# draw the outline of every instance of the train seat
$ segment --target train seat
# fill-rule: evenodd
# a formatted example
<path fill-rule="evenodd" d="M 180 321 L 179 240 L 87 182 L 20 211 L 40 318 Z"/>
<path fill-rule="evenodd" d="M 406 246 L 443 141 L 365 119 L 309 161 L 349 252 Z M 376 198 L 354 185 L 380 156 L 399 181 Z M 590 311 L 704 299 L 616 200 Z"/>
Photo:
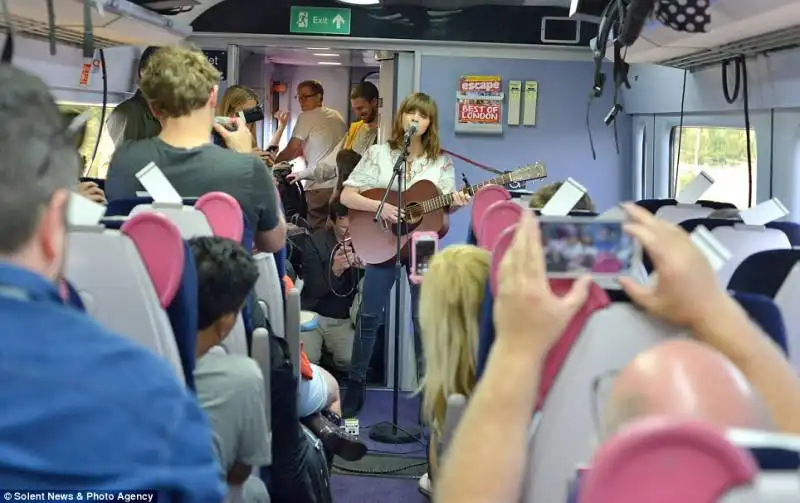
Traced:
<path fill-rule="evenodd" d="M 790 361 L 796 370 L 800 373 L 800 312 L 797 308 L 800 304 L 800 263 L 795 263 L 793 268 L 786 278 L 775 297 L 774 301 L 780 309 L 785 321 L 787 328 L 787 342 Z"/>
<path fill-rule="evenodd" d="M 765 296 L 752 293 L 737 292 L 733 291 L 732 295 L 747 313 L 750 318 L 779 346 L 786 355 L 789 355 L 787 336 L 787 332 L 782 314 L 780 308 L 772 300 Z"/>
<path fill-rule="evenodd" d="M 274 332 L 277 336 L 285 337 L 287 323 L 285 319 L 284 296 L 282 285 L 277 266 L 277 260 L 275 254 L 262 252 L 254 255 L 259 274 L 255 288 L 257 298 L 264 302 L 261 306 L 266 306 L 265 315 L 269 321 Z"/>
<path fill-rule="evenodd" d="M 488 185 L 478 190 L 474 195 L 470 209 L 470 215 L 471 219 L 467 239 L 467 244 L 477 245 L 479 241 L 480 226 L 484 219 L 484 216 L 489 207 L 498 202 L 511 200 L 511 196 L 507 189 L 498 185 Z"/>
<path fill-rule="evenodd" d="M 602 445 L 594 455 L 589 468 L 582 472 L 578 490 L 580 503 L 629 503 L 646 501 L 656 503 L 680 501 L 686 503 L 787 503 L 800 500 L 800 473 L 797 469 L 798 441 L 796 437 L 738 430 L 723 431 L 701 422 L 658 418 L 648 418 L 628 425 Z M 765 468 L 760 462 L 762 447 L 785 454 L 783 466 Z M 765 437 L 766 441 L 755 440 L 758 436 Z"/>
<path fill-rule="evenodd" d="M 187 240 L 193 237 L 215 235 L 241 242 L 243 231 L 243 218 L 241 209 L 237 201 L 227 194 L 219 192 L 214 192 L 206 194 L 194 201 L 194 205 L 175 205 L 155 203 L 137 205 L 131 212 L 131 217 L 144 213 L 157 213 L 163 215 L 176 225 L 180 231 L 182 239 Z M 231 354 L 248 355 L 248 348 L 244 316 L 240 313 L 233 329 L 223 344 Z"/>
<path fill-rule="evenodd" d="M 64 276 L 73 284 L 80 294 L 92 298 L 86 311 L 109 329 L 133 339 L 167 359 L 173 366 L 181 381 L 187 382 L 176 339 L 166 310 L 179 291 L 184 271 L 185 251 L 178 229 L 165 217 L 155 214 L 143 214 L 129 220 L 120 231 L 106 230 L 102 226 L 76 227 L 70 230 Z"/>
<path fill-rule="evenodd" d="M 108 201 L 105 214 L 106 217 L 116 217 L 129 216 L 132 210 L 139 205 L 144 205 L 153 204 L 153 198 L 148 196 L 138 196 L 131 198 L 117 199 Z M 190 198 L 183 198 L 183 204 L 189 206 L 193 205 L 197 199 L 195 196 Z"/>
<path fill-rule="evenodd" d="M 711 214 L 714 210 L 712 208 L 704 207 L 697 205 L 688 205 L 678 204 L 676 205 L 669 205 L 663 206 L 656 211 L 655 215 L 659 218 L 675 224 L 678 224 L 683 221 L 696 218 L 704 218 Z"/>
<path fill-rule="evenodd" d="M 767 223 L 766 227 L 780 230 L 786 234 L 790 242 L 793 247 L 800 247 L 800 224 L 790 221 L 776 221 Z"/>
<path fill-rule="evenodd" d="M 697 200 L 695 204 L 699 205 L 703 207 L 710 208 L 713 210 L 723 210 L 730 209 L 734 210 L 738 209 L 734 204 L 726 202 L 722 202 L 706 200 Z"/>
<path fill-rule="evenodd" d="M 790 249 L 791 245 L 786 235 L 782 231 L 761 226 L 754 226 L 735 223 L 731 226 L 720 226 L 713 229 L 711 233 L 731 254 L 731 258 L 716 272 L 721 285 L 728 285 L 735 271 L 746 258 L 756 253 L 767 250 Z"/>
<path fill-rule="evenodd" d="M 636 204 L 643 208 L 648 210 L 651 214 L 656 214 L 659 209 L 665 206 L 674 206 L 678 204 L 675 199 L 643 199 L 636 202 Z"/>
<path fill-rule="evenodd" d="M 566 501 L 566 481 L 577 463 L 586 461 L 590 457 L 589 441 L 594 430 L 590 392 L 597 377 L 622 368 L 640 352 L 668 339 L 686 336 L 683 331 L 650 318 L 638 308 L 627 302 L 611 302 L 607 294 L 597 285 L 593 285 L 591 298 L 563 333 L 561 339 L 550 350 L 543 366 L 540 394 L 532 427 L 532 435 L 529 453 L 529 473 L 525 483 L 523 501 Z M 508 229 L 499 239 L 493 251 L 492 268 L 486 297 L 481 314 L 478 372 L 482 372 L 494 335 L 492 306 L 495 287 L 497 266 L 513 237 L 513 229 Z M 551 288 L 556 292 L 567 292 L 571 285 L 571 280 L 551 280 Z"/>

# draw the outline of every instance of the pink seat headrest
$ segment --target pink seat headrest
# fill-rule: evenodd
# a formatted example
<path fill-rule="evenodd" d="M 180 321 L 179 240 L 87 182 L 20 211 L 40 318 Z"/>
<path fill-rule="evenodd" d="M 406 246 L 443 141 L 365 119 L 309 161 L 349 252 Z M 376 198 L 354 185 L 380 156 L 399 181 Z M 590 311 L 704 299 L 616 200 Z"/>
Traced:
<path fill-rule="evenodd" d="M 237 242 L 241 242 L 244 230 L 243 213 L 238 201 L 228 194 L 221 192 L 210 192 L 199 198 L 195 204 L 195 209 L 202 212 L 205 216 L 215 236 L 226 238 Z M 251 226 L 256 222 L 249 222 Z"/>
<path fill-rule="evenodd" d="M 497 240 L 504 230 L 518 222 L 524 210 L 521 206 L 512 201 L 500 201 L 492 204 L 486 211 L 481 222 L 478 237 L 478 243 L 481 248 L 492 252 L 497 244 Z"/>
<path fill-rule="evenodd" d="M 506 201 L 512 199 L 509 193 L 504 187 L 497 185 L 487 185 L 476 192 L 473 198 L 471 208 L 471 224 L 473 232 L 480 243 L 480 239 L 481 224 L 487 209 L 493 204 L 500 201 Z"/>
<path fill-rule="evenodd" d="M 497 286 L 499 267 L 503 257 L 513 241 L 518 226 L 517 224 L 513 224 L 502 230 L 500 234 L 496 239 L 492 251 L 490 269 L 490 274 L 489 278 L 490 282 L 490 287 L 493 294 L 497 295 Z"/>
<path fill-rule="evenodd" d="M 749 453 L 730 443 L 719 429 L 705 423 L 667 418 L 648 418 L 627 426 L 619 433 L 604 443 L 595 455 L 590 468 L 583 476 L 579 491 L 581 503 L 717 503 L 724 494 L 733 488 L 751 482 L 758 472 L 758 467 Z"/>
<path fill-rule="evenodd" d="M 121 231 L 133 241 L 138 251 L 142 261 L 150 276 L 162 307 L 167 308 L 174 298 L 180 286 L 184 270 L 185 257 L 184 252 L 184 244 L 179 230 L 168 218 L 161 214 L 153 212 L 144 212 L 136 215 L 127 220 L 121 227 Z"/>

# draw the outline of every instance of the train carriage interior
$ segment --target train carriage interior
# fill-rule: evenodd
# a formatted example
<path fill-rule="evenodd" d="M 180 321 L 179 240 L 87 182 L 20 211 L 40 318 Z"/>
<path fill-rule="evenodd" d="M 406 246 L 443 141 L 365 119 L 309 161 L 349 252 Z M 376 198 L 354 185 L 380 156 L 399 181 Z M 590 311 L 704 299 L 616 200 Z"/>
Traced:
<path fill-rule="evenodd" d="M 778 347 L 797 377 L 800 373 L 800 21 L 800 1 L 787 0 L 53 0 L 3 0 L 0 27 L 7 35 L 2 60 L 43 80 L 61 111 L 84 120 L 81 183 L 107 192 L 90 204 L 84 197 L 70 209 L 68 259 L 63 273 L 87 315 L 169 361 L 182 385 L 195 386 L 195 334 L 174 321 L 178 308 L 197 318 L 197 300 L 180 292 L 192 288 L 183 254 L 191 237 L 216 235 L 242 242 L 258 267 L 254 304 L 249 299 L 224 345 L 226 352 L 255 360 L 264 378 L 266 417 L 272 451 L 269 462 L 249 467 L 268 492 L 254 496 L 227 477 L 228 501 L 387 503 L 432 501 L 433 478 L 449 461 L 444 452 L 471 404 L 470 391 L 487 374 L 497 317 L 496 267 L 528 213 L 540 214 L 551 285 L 570 275 L 569 247 L 617 239 L 628 251 L 594 251 L 587 270 L 593 274 L 611 262 L 645 283 L 658 259 L 622 237 L 625 201 L 686 232 L 712 265 L 718 282 Z M 686 339 L 686 331 L 657 323 L 602 272 L 595 285 L 607 300 L 551 349 L 541 377 L 541 399 L 532 419 L 518 501 L 531 503 L 659 501 L 780 503 L 800 500 L 800 431 L 728 429 L 678 421 L 627 430 L 620 437 L 596 439 L 595 408 L 609 396 L 597 383 L 666 341 Z M 469 245 L 488 253 L 473 319 L 481 327 L 471 349 L 469 390 L 455 386 L 440 405 L 447 419 L 433 428 L 423 398 L 433 364 L 414 338 L 417 301 L 423 338 L 427 336 L 425 308 L 450 316 L 448 300 L 430 300 L 423 279 L 419 301 L 412 277 L 429 269 L 406 269 L 391 289 L 375 324 L 375 346 L 366 356 L 366 378 L 354 389 L 349 347 L 363 328 L 364 283 L 377 263 L 395 264 L 395 244 L 416 248 L 424 238 L 408 232 L 399 238 L 368 220 L 373 216 L 346 203 L 347 183 L 336 191 L 350 222 L 360 272 L 342 296 L 324 268 L 322 281 L 309 272 L 310 248 L 332 272 L 335 252 L 319 254 L 314 233 L 335 231 L 334 203 L 326 203 L 320 231 L 310 217 L 320 182 L 309 175 L 329 157 L 308 158 L 307 147 L 328 131 L 308 129 L 308 101 L 315 98 L 351 132 L 366 125 L 375 146 L 397 140 L 398 111 L 414 93 L 423 93 L 438 106 L 436 134 L 455 174 L 455 191 L 470 185 L 468 208 L 450 215 L 448 224 L 428 224 L 449 201 L 420 216 L 417 229 L 432 232 L 437 255 Z M 254 149 L 271 169 L 288 229 L 285 245 L 271 253 L 261 251 L 248 226 L 249 210 L 223 188 L 206 193 L 179 193 L 163 175 L 164 196 L 139 171 L 136 198 L 113 198 L 105 184 L 122 144 L 109 124 L 117 106 L 139 96 L 140 61 L 147 48 L 181 45 L 201 51 L 221 77 L 217 94 L 222 103 L 233 86 L 249 89 L 247 108 L 261 110 L 251 126 Z M 344 408 L 332 421 L 350 441 L 355 437 L 367 449 L 357 456 L 336 455 L 304 420 L 303 431 L 323 444 L 322 482 L 306 500 L 281 497 L 274 464 L 282 459 L 276 412 L 286 407 L 276 396 L 269 337 L 284 340 L 297 383 L 303 384 L 307 360 L 334 380 Z M 331 298 L 348 298 L 347 363 L 327 338 L 323 349 L 312 349 L 308 333 L 334 334 L 330 320 L 307 306 L 307 296 L 320 287 Z M 0 434 L 0 487 L 17 480 L 2 458 L 4 439 Z M 368 169 L 374 146 L 359 152 L 357 170 Z M 245 117 L 242 107 L 231 113 L 219 106 L 216 121 Z M 325 154 L 353 148 L 349 132 Z M 253 309 L 263 312 L 269 330 L 252 327 Z M 555 182 L 562 182 L 541 206 L 537 193 Z M 445 297 L 466 286 L 459 277 L 448 288 L 436 288 Z M 364 389 L 353 415 L 346 394 Z M 369 258 L 379 242 L 389 251 L 381 261 Z M 449 339 L 444 352 L 452 359 L 462 347 Z M 676 458 L 662 466 L 653 458 L 659 453 Z M 332 177 L 343 176 L 338 154 Z M 442 364 L 437 373 L 465 370 Z M 287 190 L 303 209 L 290 208 Z M 405 193 L 419 204 L 413 184 Z M 180 499 L 211 501 L 205 494 Z"/>

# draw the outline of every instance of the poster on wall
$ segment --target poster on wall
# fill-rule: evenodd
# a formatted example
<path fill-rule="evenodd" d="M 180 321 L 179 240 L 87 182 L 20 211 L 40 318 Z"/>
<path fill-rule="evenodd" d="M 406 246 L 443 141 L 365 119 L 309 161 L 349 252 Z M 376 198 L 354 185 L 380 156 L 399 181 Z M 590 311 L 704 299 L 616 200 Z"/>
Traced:
<path fill-rule="evenodd" d="M 457 94 L 455 117 L 455 133 L 503 134 L 503 104 L 504 94 L 502 90 L 502 78 L 498 76 L 463 75 L 460 79 Z"/>

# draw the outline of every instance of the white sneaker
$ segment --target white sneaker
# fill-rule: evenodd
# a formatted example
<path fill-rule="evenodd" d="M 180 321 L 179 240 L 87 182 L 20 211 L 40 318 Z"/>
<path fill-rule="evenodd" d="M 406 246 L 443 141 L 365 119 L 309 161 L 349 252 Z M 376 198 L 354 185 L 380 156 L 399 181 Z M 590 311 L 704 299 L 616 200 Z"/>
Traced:
<path fill-rule="evenodd" d="M 418 489 L 421 493 L 427 497 L 431 497 L 431 484 L 429 475 L 430 474 L 426 473 L 418 479 Z"/>

